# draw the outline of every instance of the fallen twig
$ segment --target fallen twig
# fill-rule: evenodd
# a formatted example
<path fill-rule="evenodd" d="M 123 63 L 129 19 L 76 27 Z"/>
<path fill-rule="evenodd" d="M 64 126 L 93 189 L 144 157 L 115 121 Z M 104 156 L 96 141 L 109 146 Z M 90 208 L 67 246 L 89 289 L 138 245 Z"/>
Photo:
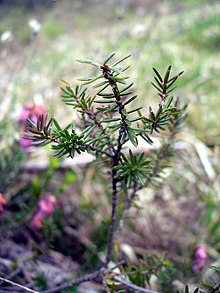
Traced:
<path fill-rule="evenodd" d="M 210 290 L 212 291 L 209 291 L 209 293 L 214 293 L 219 292 L 220 286 L 220 281 L 216 286 L 212 287 L 214 288 Z"/>
<path fill-rule="evenodd" d="M 113 280 L 119 282 L 128 288 L 129 288 L 139 291 L 137 292 L 150 293 L 158 293 L 157 291 L 153 291 L 148 289 L 145 289 L 141 287 L 137 286 L 132 283 L 128 281 L 122 280 L 119 276 L 118 278 L 117 276 L 113 278 Z"/>
<path fill-rule="evenodd" d="M 13 271 L 9 274 L 7 275 L 5 279 L 9 280 L 21 272 L 21 270 L 22 269 L 18 268 L 17 269 Z M 0 285 L 2 285 L 5 281 L 4 280 L 0 282 Z"/>
<path fill-rule="evenodd" d="M 0 277 L 0 281 L 1 280 L 4 282 L 11 284 L 11 285 L 16 286 L 30 292 L 35 293 L 39 293 L 39 291 L 36 291 L 31 289 L 19 284 L 12 281 L 4 278 L 2 277 Z"/>

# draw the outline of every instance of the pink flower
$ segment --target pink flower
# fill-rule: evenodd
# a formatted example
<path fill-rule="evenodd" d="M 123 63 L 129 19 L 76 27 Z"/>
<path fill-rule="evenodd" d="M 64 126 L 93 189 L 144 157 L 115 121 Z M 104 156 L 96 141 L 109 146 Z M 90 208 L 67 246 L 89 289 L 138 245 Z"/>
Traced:
<path fill-rule="evenodd" d="M 41 210 L 46 214 L 48 215 L 53 213 L 55 209 L 58 205 L 57 199 L 53 196 L 51 195 L 46 198 L 44 199 L 41 199 L 39 202 L 40 211 Z"/>
<path fill-rule="evenodd" d="M 26 120 L 27 118 L 31 120 L 36 123 L 37 119 L 38 116 L 46 113 L 45 107 L 41 105 L 37 105 L 31 102 L 29 102 L 22 110 L 20 115 L 19 120 L 21 124 L 21 128 L 22 132 L 28 131 L 27 130 L 27 122 Z M 20 143 L 24 149 L 25 149 L 29 148 L 32 144 L 32 140 L 28 140 L 23 137 L 20 138 Z"/>
<path fill-rule="evenodd" d="M 194 255 L 195 259 L 194 257 L 193 269 L 194 273 L 198 274 L 203 268 L 205 265 L 205 263 L 208 257 L 206 249 L 202 246 L 197 246 L 196 250 L 195 251 Z"/>
<path fill-rule="evenodd" d="M 195 252 L 195 255 L 196 259 L 207 259 L 207 253 L 204 247 L 200 246 L 198 246 Z"/>
<path fill-rule="evenodd" d="M 41 228 L 43 219 L 47 216 L 52 215 L 55 210 L 55 209 L 59 207 L 59 203 L 56 198 L 52 195 L 50 195 L 45 198 L 46 199 L 41 199 L 38 204 L 39 205 L 39 209 L 37 213 L 35 215 L 32 221 L 32 225 L 36 228 Z"/>
<path fill-rule="evenodd" d="M 32 145 L 32 141 L 30 140 L 28 140 L 23 137 L 20 138 L 20 143 L 21 145 L 24 149 L 28 148 Z"/>
<path fill-rule="evenodd" d="M 44 106 L 42 105 L 37 105 L 31 102 L 30 102 L 22 109 L 19 120 L 26 123 L 26 119 L 28 118 L 32 120 L 34 122 L 36 122 L 37 118 L 37 116 L 44 114 L 46 114 L 46 111 Z"/>
<path fill-rule="evenodd" d="M 0 193 L 0 212 L 1 214 L 4 210 L 4 207 L 3 206 L 7 204 L 7 202 L 3 196 L 4 195 Z"/>
<path fill-rule="evenodd" d="M 32 225 L 36 228 L 41 228 L 43 219 L 44 219 L 45 215 L 43 211 L 39 210 L 35 215 L 32 221 Z"/>

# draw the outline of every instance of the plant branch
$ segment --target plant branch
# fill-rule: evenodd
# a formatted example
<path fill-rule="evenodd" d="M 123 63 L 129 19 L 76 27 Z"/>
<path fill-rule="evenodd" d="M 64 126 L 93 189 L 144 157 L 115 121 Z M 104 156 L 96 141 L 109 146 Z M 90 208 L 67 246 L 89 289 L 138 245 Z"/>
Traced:
<path fill-rule="evenodd" d="M 107 267 L 108 263 L 109 263 L 111 254 L 113 248 L 114 240 L 114 236 L 113 238 L 115 227 L 116 217 L 117 199 L 117 180 L 115 177 L 118 171 L 114 170 L 114 167 L 118 165 L 118 161 L 116 156 L 113 157 L 112 170 L 112 205 L 111 220 L 109 230 L 109 235 L 107 251 L 105 263 L 105 267 Z"/>
<path fill-rule="evenodd" d="M 21 270 L 19 267 L 13 271 L 9 274 L 7 275 L 5 279 L 7 279 L 7 280 L 12 278 L 19 274 L 21 271 Z M 4 282 L 6 281 L 1 281 L 0 283 L 0 287 Z"/>
<path fill-rule="evenodd" d="M 109 137 L 106 131 L 103 127 L 101 123 L 99 122 L 94 114 L 90 109 L 90 111 L 88 110 L 87 109 L 86 113 L 90 119 L 94 121 L 94 122 L 98 129 L 99 128 L 105 136 L 107 138 Z M 110 140 L 110 143 L 109 143 L 112 151 L 114 154 L 115 150 L 113 143 Z"/>
<path fill-rule="evenodd" d="M 118 237 L 124 226 L 125 221 L 128 215 L 129 211 L 131 207 L 131 204 L 136 195 L 137 191 L 141 189 L 140 188 L 134 187 L 134 188 L 130 196 L 127 200 L 126 202 L 126 206 L 119 221 L 118 227 L 117 228 L 115 232 L 114 231 L 114 235 L 113 237 L 115 241 Z"/>
<path fill-rule="evenodd" d="M 216 286 L 212 287 L 214 288 L 210 290 L 209 293 L 212 293 L 219 292 L 220 286 L 220 281 Z"/>
<path fill-rule="evenodd" d="M 111 155 L 104 151 L 97 149 L 96 149 L 90 145 L 86 144 L 83 145 L 86 147 L 86 148 L 91 150 L 91 151 L 99 153 L 105 155 L 110 158 L 111 158 Z"/>
<path fill-rule="evenodd" d="M 151 182 L 152 178 L 155 178 L 155 175 L 160 172 L 160 162 L 166 158 L 168 156 L 169 150 L 170 149 L 176 133 L 175 132 L 176 121 L 174 121 L 170 126 L 169 130 L 169 134 L 167 142 L 164 146 L 162 145 L 159 151 L 158 151 L 156 159 L 154 161 L 152 172 L 146 180 L 145 182 L 145 186 L 148 187 L 148 186 Z"/>
<path fill-rule="evenodd" d="M 54 288 L 47 290 L 41 291 L 41 293 L 50 293 L 61 292 L 61 290 L 67 289 L 80 284 L 84 282 L 91 281 L 96 279 L 100 277 L 104 278 L 103 277 L 105 270 L 100 269 L 100 270 L 94 272 L 78 278 L 74 280 L 73 281 L 63 285 L 58 286 Z"/>
<path fill-rule="evenodd" d="M 125 121 L 126 117 L 123 113 L 122 111 L 124 106 L 122 105 L 121 100 L 120 93 L 117 84 L 114 80 L 111 79 L 112 73 L 108 70 L 110 69 L 104 70 L 103 68 L 103 74 L 104 76 L 108 81 L 112 88 L 115 97 L 116 103 L 117 104 L 119 108 L 119 112 L 121 116 L 122 125 L 119 131 L 119 133 L 117 141 L 117 148 L 114 153 L 112 157 L 112 174 L 111 172 L 112 178 L 112 204 L 111 221 L 109 229 L 109 236 L 107 250 L 106 258 L 105 262 L 105 266 L 106 268 L 110 260 L 111 253 L 113 249 L 114 241 L 114 235 L 116 220 L 117 198 L 117 184 L 118 180 L 116 179 L 117 171 L 113 168 L 117 166 L 118 166 L 120 160 L 120 156 L 122 148 L 122 137 L 125 131 Z"/>
<path fill-rule="evenodd" d="M 119 277 L 118 278 L 117 276 L 113 278 L 114 281 L 119 282 L 128 288 L 130 288 L 136 290 L 138 291 L 136 292 L 151 293 L 159 293 L 156 291 L 154 291 L 146 289 L 143 288 L 133 284 L 131 282 L 123 280 Z"/>

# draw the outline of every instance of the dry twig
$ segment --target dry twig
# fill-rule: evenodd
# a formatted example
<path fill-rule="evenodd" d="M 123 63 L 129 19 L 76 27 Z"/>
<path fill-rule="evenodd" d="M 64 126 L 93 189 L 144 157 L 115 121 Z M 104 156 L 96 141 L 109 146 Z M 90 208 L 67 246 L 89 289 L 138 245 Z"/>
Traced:
<path fill-rule="evenodd" d="M 2 281 L 10 284 L 17 287 L 24 289 L 26 291 L 34 293 L 38 293 L 40 292 L 31 289 L 19 284 L 12 281 L 4 278 L 2 277 L 0 277 L 0 281 L 1 279 Z"/>

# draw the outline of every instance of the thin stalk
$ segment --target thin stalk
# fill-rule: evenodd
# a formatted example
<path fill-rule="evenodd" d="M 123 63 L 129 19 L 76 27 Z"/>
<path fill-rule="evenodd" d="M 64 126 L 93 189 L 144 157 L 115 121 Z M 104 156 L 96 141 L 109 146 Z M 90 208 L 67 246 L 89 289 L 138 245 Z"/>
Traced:
<path fill-rule="evenodd" d="M 121 141 L 121 137 L 123 133 L 122 129 L 121 127 L 118 139 L 118 147 L 112 159 L 112 171 L 111 175 L 112 179 L 112 205 L 111 220 L 109 230 L 109 237 L 107 251 L 105 264 L 106 268 L 110 260 L 111 253 L 113 249 L 114 241 L 114 235 L 116 220 L 117 200 L 117 195 L 118 191 L 117 188 L 117 184 L 118 180 L 116 179 L 117 171 L 113 168 L 116 166 L 118 166 L 120 158 L 120 155 L 122 147 Z"/>
<path fill-rule="evenodd" d="M 106 268 L 110 260 L 111 253 L 113 249 L 114 239 L 113 237 L 115 228 L 116 218 L 117 199 L 117 180 L 115 177 L 117 173 L 117 171 L 112 168 L 112 205 L 111 220 L 109 230 L 109 236 L 107 250 L 106 258 L 105 262 L 105 266 Z M 113 161 L 113 166 L 118 166 L 114 164 L 114 159 Z"/>
<path fill-rule="evenodd" d="M 14 282 L 10 280 L 6 279 L 2 277 L 0 277 L 0 280 L 4 282 L 8 283 L 12 285 L 20 288 L 26 291 L 34 293 L 39 293 L 39 291 L 36 291 L 24 286 Z"/>
<path fill-rule="evenodd" d="M 123 212 L 119 221 L 119 223 L 117 229 L 115 231 L 113 237 L 115 241 L 118 237 L 124 226 L 124 224 L 127 218 L 129 211 L 131 207 L 131 204 L 135 197 L 138 190 L 142 189 L 140 188 L 134 187 L 134 188 L 129 198 L 127 199 L 125 208 Z"/>
<path fill-rule="evenodd" d="M 111 174 L 112 182 L 112 205 L 111 220 L 109 230 L 109 237 L 107 246 L 107 250 L 105 263 L 105 267 L 107 267 L 108 263 L 109 263 L 114 244 L 114 235 L 116 223 L 117 209 L 117 193 L 118 195 L 117 185 L 118 179 L 116 179 L 117 172 L 114 168 L 119 165 L 122 146 L 123 145 L 121 141 L 123 135 L 126 129 L 125 127 L 126 125 L 125 121 L 126 117 L 123 113 L 123 111 L 122 111 L 124 107 L 121 101 L 120 93 L 117 84 L 114 80 L 111 79 L 112 74 L 109 70 L 105 71 L 103 68 L 103 74 L 104 76 L 108 81 L 111 87 L 115 97 L 115 100 L 118 106 L 120 115 L 121 115 L 121 119 L 122 125 L 119 131 L 119 133 L 117 141 L 117 147 L 112 158 L 112 170 Z"/>

